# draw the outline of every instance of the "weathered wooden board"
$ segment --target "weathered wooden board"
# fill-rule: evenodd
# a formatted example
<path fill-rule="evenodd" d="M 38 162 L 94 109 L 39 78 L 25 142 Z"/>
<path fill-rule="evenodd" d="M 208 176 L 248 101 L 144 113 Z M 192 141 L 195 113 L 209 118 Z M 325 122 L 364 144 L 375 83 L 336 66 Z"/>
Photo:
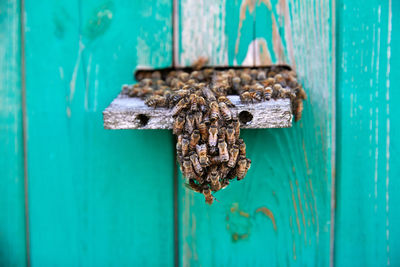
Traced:
<path fill-rule="evenodd" d="M 102 111 L 119 91 L 119 85 L 132 82 L 132 72 L 137 66 L 164 67 L 171 65 L 172 45 L 171 17 L 172 9 L 171 0 L 157 1 L 40 1 L 26 0 L 26 63 L 28 134 L 29 203 L 31 238 L 31 261 L 33 266 L 60 265 L 70 266 L 137 265 L 173 266 L 173 147 L 172 134 L 167 131 L 105 131 L 102 124 Z"/>
<path fill-rule="evenodd" d="M 26 262 L 25 222 L 24 205 L 24 147 L 23 138 L 21 70 L 20 1 L 0 1 L 0 266 L 24 266 Z"/>
<path fill-rule="evenodd" d="M 400 182 L 399 141 L 400 131 L 399 127 L 400 109 L 399 105 L 400 97 L 400 69 L 399 65 L 400 59 L 400 1 L 382 1 L 338 1 L 337 6 L 339 39 L 337 43 L 338 97 L 338 134 L 337 203 L 335 245 L 335 262 L 337 266 L 400 266 L 400 261 L 400 204 Z"/>
<path fill-rule="evenodd" d="M 309 96 L 305 104 L 302 120 L 289 129 L 243 130 L 242 135 L 247 145 L 248 153 L 253 163 L 248 175 L 243 181 L 231 183 L 229 187 L 215 195 L 218 201 L 211 206 L 206 206 L 203 197 L 180 186 L 180 258 L 182 265 L 226 266 L 271 265 L 328 266 L 330 259 L 330 242 L 332 174 L 333 132 L 334 74 L 333 19 L 334 13 L 332 1 L 248 1 L 244 0 L 232 6 L 233 1 L 219 3 L 226 6 L 215 25 L 228 25 L 230 30 L 217 28 L 211 36 L 201 32 L 181 33 L 181 64 L 189 64 L 193 59 L 186 59 L 183 47 L 194 45 L 201 46 L 205 44 L 199 43 L 195 44 L 191 40 L 206 40 L 211 39 L 210 44 L 222 40 L 239 40 L 239 51 L 245 47 L 248 60 L 237 60 L 237 55 L 227 48 L 228 62 L 240 64 L 249 62 L 254 65 L 273 63 L 288 63 L 298 71 L 299 78 Z M 195 14 L 197 5 L 190 1 L 182 1 L 181 8 L 188 8 L 193 10 L 180 13 L 181 24 L 186 24 L 188 19 L 192 25 L 208 20 L 207 14 L 203 14 L 198 23 L 184 14 Z M 234 24 L 230 21 L 239 21 L 236 30 L 230 29 Z M 214 50 L 205 55 L 213 59 Z M 254 32 L 242 31 L 245 27 L 251 28 Z"/>
<path fill-rule="evenodd" d="M 144 101 L 138 98 L 131 98 L 121 93 L 103 112 L 104 127 L 107 129 L 172 129 L 174 120 L 170 109 L 164 108 L 151 108 L 145 105 Z M 251 103 L 245 104 L 241 103 L 239 96 L 229 96 L 229 100 L 236 106 L 230 109 L 234 114 L 238 115 L 242 128 L 287 128 L 292 126 L 292 109 L 290 99 L 284 99 L 272 100 L 259 103 Z"/>

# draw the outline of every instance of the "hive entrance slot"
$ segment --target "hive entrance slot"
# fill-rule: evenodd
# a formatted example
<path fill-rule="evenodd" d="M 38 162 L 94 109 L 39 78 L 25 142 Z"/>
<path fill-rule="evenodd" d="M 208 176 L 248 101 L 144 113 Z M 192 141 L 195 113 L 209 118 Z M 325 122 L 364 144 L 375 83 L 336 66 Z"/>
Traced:
<path fill-rule="evenodd" d="M 246 124 L 252 121 L 253 120 L 253 116 L 250 112 L 246 111 L 241 111 L 239 114 L 239 121 L 243 124 L 245 125 Z"/>
<path fill-rule="evenodd" d="M 139 122 L 139 127 L 143 127 L 147 125 L 150 118 L 147 115 L 143 114 L 138 114 L 136 117 L 136 118 Z"/>

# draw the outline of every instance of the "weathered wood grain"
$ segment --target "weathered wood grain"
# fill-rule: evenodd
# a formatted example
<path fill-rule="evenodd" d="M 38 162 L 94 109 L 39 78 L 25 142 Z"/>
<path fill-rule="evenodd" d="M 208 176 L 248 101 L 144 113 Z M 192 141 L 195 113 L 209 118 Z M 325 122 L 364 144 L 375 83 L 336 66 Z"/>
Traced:
<path fill-rule="evenodd" d="M 109 129 L 172 129 L 174 120 L 170 109 L 164 108 L 151 108 L 145 105 L 143 99 L 126 97 L 128 96 L 121 94 L 103 111 L 104 128 Z M 229 96 L 229 100 L 236 106 L 230 109 L 234 114 L 239 115 L 239 120 L 243 115 L 245 118 L 241 120 L 242 123 L 241 128 L 287 128 L 292 126 L 292 110 L 290 100 L 286 99 L 272 100 L 259 103 L 250 104 L 242 104 L 238 96 Z M 251 121 L 246 122 L 247 117 L 251 117 Z"/>
<path fill-rule="evenodd" d="M 334 77 L 333 20 L 334 13 L 332 1 L 240 1 L 236 9 L 231 9 L 226 3 L 227 21 L 243 21 L 238 28 L 248 27 L 254 29 L 251 33 L 245 31 L 248 36 L 238 35 L 242 30 L 218 32 L 229 40 L 239 40 L 239 46 L 246 48 L 250 64 L 257 65 L 287 63 L 296 69 L 299 78 L 309 96 L 305 104 L 302 120 L 289 129 L 244 130 L 241 135 L 247 144 L 247 153 L 252 162 L 252 166 L 244 180 L 239 182 L 232 182 L 230 186 L 216 194 L 217 201 L 211 206 L 206 206 L 202 196 L 190 191 L 182 186 L 179 192 L 181 203 L 180 208 L 181 260 L 183 266 L 196 265 L 219 266 L 288 266 L 292 265 L 307 266 L 328 266 L 330 259 L 331 187 L 332 178 L 333 128 Z M 246 60 L 235 62 L 235 54 L 228 54 L 228 62 L 242 64 Z M 185 43 L 186 35 L 182 35 L 181 42 Z M 194 32 L 189 35 L 192 39 L 198 33 Z M 181 17 L 181 23 L 185 23 L 186 17 Z M 201 34 L 195 38 L 205 38 Z"/>
<path fill-rule="evenodd" d="M 172 134 L 166 131 L 105 131 L 102 125 L 102 111 L 119 92 L 119 85 L 132 82 L 132 72 L 138 65 L 157 68 L 171 66 L 171 16 L 172 8 L 170 0 L 152 1 L 40 1 L 26 0 L 26 63 L 27 85 L 29 197 L 32 266 L 45 266 L 59 265 L 72 266 L 105 266 L 109 265 L 130 266 L 173 266 L 173 199 L 172 185 L 174 145 L 172 141 Z"/>
<path fill-rule="evenodd" d="M 400 64 L 400 26 L 400 1 L 377 1 L 371 0 L 362 2 L 354 1 L 338 1 L 338 33 L 341 33 L 337 44 L 338 94 L 338 133 L 337 204 L 335 242 L 335 265 L 340 266 L 400 266 L 400 204 L 399 190 L 400 186 L 400 165 L 398 153 L 400 145 L 399 139 L 400 97 Z"/>
<path fill-rule="evenodd" d="M 24 145 L 23 138 L 21 68 L 20 9 L 20 1 L 0 1 L 0 266 L 24 266 L 26 263 L 26 242 L 24 204 L 25 200 L 24 189 Z"/>

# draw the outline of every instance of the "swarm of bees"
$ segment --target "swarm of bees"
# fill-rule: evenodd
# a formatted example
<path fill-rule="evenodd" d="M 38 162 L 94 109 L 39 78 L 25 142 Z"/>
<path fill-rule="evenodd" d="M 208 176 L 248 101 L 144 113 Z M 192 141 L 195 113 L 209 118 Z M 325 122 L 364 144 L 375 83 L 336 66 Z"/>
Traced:
<path fill-rule="evenodd" d="M 240 100 L 244 103 L 254 103 L 281 98 L 290 98 L 294 112 L 295 122 L 301 118 L 303 107 L 303 101 L 307 97 L 301 85 L 297 81 L 297 76 L 294 71 L 284 67 L 276 66 L 255 69 L 245 68 L 237 69 L 233 68 L 221 69 L 205 68 L 201 66 L 197 68 L 177 70 L 172 69 L 159 71 L 145 72 L 137 76 L 138 84 L 123 87 L 123 92 L 131 97 L 138 97 L 144 99 L 146 105 L 153 108 L 162 107 L 170 108 L 174 119 L 173 134 L 177 136 L 176 148 L 178 161 L 183 175 L 186 179 L 186 186 L 191 189 L 204 195 L 206 203 L 212 204 L 215 198 L 212 193 L 226 188 L 233 179 L 242 180 L 246 175 L 252 162 L 246 155 L 246 144 L 240 137 L 240 121 L 237 115 L 230 109 L 234 106 L 227 96 L 235 94 L 240 96 Z"/>

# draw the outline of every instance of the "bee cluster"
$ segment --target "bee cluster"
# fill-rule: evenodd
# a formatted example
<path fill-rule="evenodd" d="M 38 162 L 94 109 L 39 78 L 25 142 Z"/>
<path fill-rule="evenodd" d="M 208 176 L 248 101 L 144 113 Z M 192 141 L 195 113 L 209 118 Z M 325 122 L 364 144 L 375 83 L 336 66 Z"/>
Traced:
<path fill-rule="evenodd" d="M 144 99 L 146 105 L 156 108 L 161 107 L 170 108 L 174 118 L 173 133 L 177 136 L 176 151 L 182 173 L 187 179 L 187 187 L 204 195 L 207 203 L 211 205 L 215 197 L 211 194 L 224 188 L 234 179 L 240 180 L 244 178 L 251 165 L 251 160 L 246 157 L 246 145 L 240 137 L 240 121 L 237 115 L 229 109 L 234 106 L 226 96 L 235 94 L 240 96 L 240 100 L 245 103 L 253 103 L 281 98 L 290 98 L 296 121 L 300 119 L 306 94 L 299 83 L 295 72 L 279 66 L 265 68 L 249 69 L 226 69 L 218 70 L 210 68 L 186 70 L 170 70 L 146 72 L 139 75 L 137 84 L 123 87 L 123 92 L 131 97 L 138 97 Z"/>

